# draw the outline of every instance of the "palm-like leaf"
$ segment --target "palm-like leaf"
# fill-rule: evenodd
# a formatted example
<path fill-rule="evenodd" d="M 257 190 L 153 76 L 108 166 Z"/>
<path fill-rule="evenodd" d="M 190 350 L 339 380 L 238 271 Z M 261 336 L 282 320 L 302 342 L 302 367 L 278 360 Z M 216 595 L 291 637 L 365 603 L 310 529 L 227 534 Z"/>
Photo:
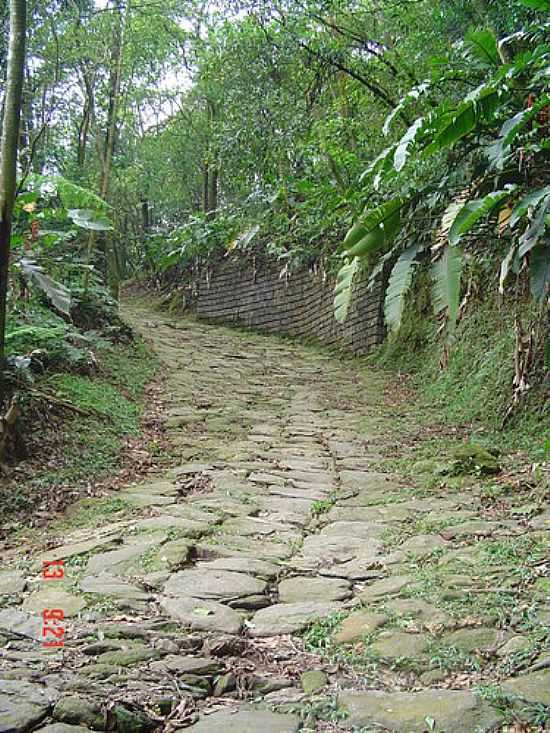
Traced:
<path fill-rule="evenodd" d="M 414 244 L 405 249 L 395 264 L 393 268 L 390 276 L 384 304 L 384 311 L 386 323 L 390 331 L 397 332 L 401 325 L 406 296 L 412 283 L 415 260 L 421 248 L 420 244 Z"/>
<path fill-rule="evenodd" d="M 529 252 L 536 246 L 540 238 L 544 235 L 547 228 L 547 220 L 550 209 L 550 196 L 542 200 L 537 209 L 532 222 L 521 238 L 518 254 L 520 258 L 525 256 Z"/>
<path fill-rule="evenodd" d="M 400 211 L 404 202 L 400 198 L 390 200 L 373 210 L 367 213 L 354 225 L 345 238 L 343 245 L 349 257 L 363 257 L 370 252 L 380 249 L 383 245 L 391 242 L 395 236 L 400 226 Z"/>
<path fill-rule="evenodd" d="M 550 198 L 550 186 L 533 191 L 518 202 L 514 208 L 512 214 L 509 224 L 510 228 L 513 228 L 519 220 L 525 216 L 530 210 L 536 208 L 541 201 L 546 198 Z"/>
<path fill-rule="evenodd" d="M 491 116 L 498 102 L 498 93 L 494 86 L 489 84 L 478 87 L 462 101 L 455 110 L 445 110 L 433 118 L 431 130 L 435 133 L 435 140 L 424 150 L 427 155 L 451 146 L 470 133 L 484 120 Z"/>
<path fill-rule="evenodd" d="M 504 190 L 493 192 L 481 199 L 473 200 L 465 204 L 458 212 L 449 230 L 449 241 L 451 245 L 455 245 L 460 241 L 461 237 L 472 229 L 479 221 L 485 217 L 500 203 L 511 196 L 516 187 L 510 186 Z"/>
<path fill-rule="evenodd" d="M 550 283 L 550 245 L 546 244 L 540 244 L 532 250 L 530 261 L 530 286 L 533 297 L 538 301 L 542 301 L 548 294 Z"/>
<path fill-rule="evenodd" d="M 446 312 L 450 327 L 453 328 L 458 316 L 460 301 L 460 292 L 463 261 L 461 248 L 457 247 L 447 247 L 440 259 L 432 264 L 432 297 L 434 310 L 436 315 Z"/>
<path fill-rule="evenodd" d="M 336 283 L 334 295 L 334 311 L 335 319 L 340 323 L 344 322 L 347 316 L 352 295 L 354 277 L 358 271 L 360 263 L 358 258 L 354 257 L 351 261 L 344 264 L 338 273 Z"/>

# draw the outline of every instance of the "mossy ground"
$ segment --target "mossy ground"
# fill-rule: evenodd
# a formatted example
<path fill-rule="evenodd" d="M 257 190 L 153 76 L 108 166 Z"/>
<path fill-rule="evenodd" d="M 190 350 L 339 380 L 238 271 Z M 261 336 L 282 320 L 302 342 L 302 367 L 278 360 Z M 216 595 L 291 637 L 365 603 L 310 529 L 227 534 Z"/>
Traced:
<path fill-rule="evenodd" d="M 41 390 L 73 405 L 79 412 L 72 411 L 54 403 L 44 416 L 43 406 L 26 407 L 23 428 L 28 447 L 28 458 L 18 467 L 25 480 L 14 483 L 1 499 L 2 513 L 7 517 L 30 511 L 58 487 L 70 488 L 74 493 L 81 486 L 90 484 L 118 467 L 122 449 L 126 441 L 139 436 L 145 404 L 145 388 L 157 370 L 157 360 L 143 340 L 137 340 L 107 346 L 96 354 L 97 368 L 93 373 L 85 375 L 66 372 L 50 374 L 43 377 L 38 386 Z M 45 420 L 37 431 L 36 413 Z"/>
<path fill-rule="evenodd" d="M 464 426 L 481 445 L 495 445 L 504 450 L 525 450 L 533 460 L 544 460 L 550 428 L 550 408 L 548 398 L 548 372 L 544 365 L 539 363 L 534 373 L 530 375 L 531 387 L 522 406 L 506 422 L 505 417 L 513 399 L 514 359 L 516 344 L 514 324 L 518 312 L 523 325 L 540 320 L 541 316 L 534 306 L 526 304 L 499 306 L 495 300 L 478 301 L 470 307 L 449 344 L 449 360 L 443 369 L 440 364 L 443 351 L 443 343 L 432 314 L 423 305 L 419 296 L 416 308 L 412 306 L 408 309 L 399 335 L 388 339 L 370 361 L 382 368 L 412 375 L 412 383 L 417 395 L 417 417 L 427 423 L 435 420 L 444 426 Z"/>

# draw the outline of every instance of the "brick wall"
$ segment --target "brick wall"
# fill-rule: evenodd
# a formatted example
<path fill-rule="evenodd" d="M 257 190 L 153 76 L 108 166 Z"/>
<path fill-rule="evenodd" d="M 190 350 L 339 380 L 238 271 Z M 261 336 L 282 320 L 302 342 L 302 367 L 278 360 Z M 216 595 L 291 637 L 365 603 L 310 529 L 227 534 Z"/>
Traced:
<path fill-rule="evenodd" d="M 289 279 L 279 278 L 279 267 L 265 264 L 254 269 L 249 261 L 233 261 L 224 263 L 206 275 L 204 272 L 196 286 L 195 306 L 198 317 L 206 321 L 222 323 L 232 323 L 268 332 L 274 332 L 300 337 L 313 337 L 326 344 L 337 346 L 358 355 L 367 353 L 382 342 L 385 335 L 382 311 L 382 281 L 369 292 L 365 279 L 356 282 L 354 296 L 345 324 L 336 323 L 333 313 L 333 295 L 334 281 L 324 281 L 320 275 L 304 270 L 294 274 Z"/>

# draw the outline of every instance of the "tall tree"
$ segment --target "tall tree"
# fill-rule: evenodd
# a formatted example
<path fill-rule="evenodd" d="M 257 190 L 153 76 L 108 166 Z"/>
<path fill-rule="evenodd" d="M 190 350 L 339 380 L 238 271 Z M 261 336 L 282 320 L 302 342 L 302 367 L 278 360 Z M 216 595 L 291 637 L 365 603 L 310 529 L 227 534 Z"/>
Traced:
<path fill-rule="evenodd" d="M 10 0 L 10 30 L 7 72 L 7 78 L 0 152 L 0 365 L 4 364 L 5 350 L 5 334 L 10 252 L 10 244 L 13 208 L 16 194 L 17 158 L 25 59 L 26 21 L 26 0 Z"/>

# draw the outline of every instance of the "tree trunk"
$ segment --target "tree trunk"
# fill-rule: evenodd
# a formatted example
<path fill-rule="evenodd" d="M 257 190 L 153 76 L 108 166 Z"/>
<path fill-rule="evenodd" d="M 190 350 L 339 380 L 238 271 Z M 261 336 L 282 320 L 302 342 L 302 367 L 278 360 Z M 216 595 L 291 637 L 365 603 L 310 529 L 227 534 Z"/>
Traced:
<path fill-rule="evenodd" d="M 206 160 L 203 164 L 203 169 L 202 173 L 203 177 L 202 204 L 203 213 L 207 214 L 209 210 L 209 193 L 210 189 L 209 180 L 209 165 Z"/>
<path fill-rule="evenodd" d="M 116 0 L 115 5 L 117 17 L 113 29 L 111 61 L 107 123 L 103 153 L 100 193 L 101 198 L 108 202 L 113 157 L 115 150 L 122 69 L 122 61 L 124 41 L 124 34 L 130 11 L 130 2 L 127 3 L 125 12 L 123 17 L 121 10 L 121 0 Z M 117 299 L 119 294 L 119 276 L 118 259 L 116 253 L 116 241 L 114 237 L 107 235 L 105 244 L 106 254 L 107 284 L 112 295 Z M 91 231 L 88 246 L 88 260 L 90 263 L 95 243 L 95 233 Z"/>
<path fill-rule="evenodd" d="M 208 205 L 208 216 L 213 219 L 215 218 L 218 205 L 218 179 L 219 175 L 217 166 L 213 166 L 210 175 Z"/>
<path fill-rule="evenodd" d="M 94 92 L 95 72 L 91 73 L 84 67 L 82 71 L 84 86 L 85 99 L 83 108 L 81 121 L 78 130 L 77 153 L 77 162 L 79 169 L 83 169 L 85 164 L 88 139 L 90 129 L 94 113 Z"/>
<path fill-rule="evenodd" d="M 13 207 L 16 193 L 17 159 L 25 57 L 26 25 L 26 0 L 10 0 L 10 30 L 7 75 L 2 135 L 0 146 L 0 368 L 2 368 L 5 360 L 5 338 L 11 231 Z"/>
<path fill-rule="evenodd" d="M 150 227 L 150 218 L 149 205 L 148 200 L 142 198 L 141 204 L 141 208 L 142 230 L 143 234 L 148 234 Z"/>

